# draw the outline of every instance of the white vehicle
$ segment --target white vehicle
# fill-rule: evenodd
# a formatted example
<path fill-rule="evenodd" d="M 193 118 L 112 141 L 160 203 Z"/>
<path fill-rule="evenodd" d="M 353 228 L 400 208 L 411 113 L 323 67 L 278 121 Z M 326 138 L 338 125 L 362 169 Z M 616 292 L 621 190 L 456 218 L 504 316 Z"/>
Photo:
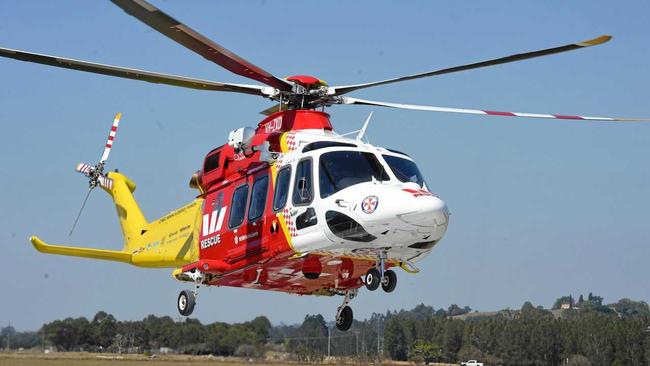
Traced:
<path fill-rule="evenodd" d="M 484 364 L 479 362 L 476 360 L 469 360 L 469 361 L 461 363 L 461 366 L 483 366 Z"/>

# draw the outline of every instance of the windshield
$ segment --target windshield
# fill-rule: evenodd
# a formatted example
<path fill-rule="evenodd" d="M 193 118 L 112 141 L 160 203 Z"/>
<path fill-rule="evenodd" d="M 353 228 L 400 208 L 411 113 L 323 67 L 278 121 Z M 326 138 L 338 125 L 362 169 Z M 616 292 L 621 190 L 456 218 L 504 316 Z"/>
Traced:
<path fill-rule="evenodd" d="M 343 189 L 356 184 L 374 180 L 383 181 L 390 179 L 383 167 L 374 154 L 365 152 L 355 151 L 334 151 L 322 154 L 320 158 L 319 168 L 320 197 L 325 198 Z"/>
<path fill-rule="evenodd" d="M 425 183 L 422 175 L 414 162 L 410 160 L 403 158 L 395 156 L 387 155 L 382 155 L 385 160 L 393 172 L 400 181 L 405 182 L 412 182 L 417 183 L 420 187 L 424 187 Z"/>

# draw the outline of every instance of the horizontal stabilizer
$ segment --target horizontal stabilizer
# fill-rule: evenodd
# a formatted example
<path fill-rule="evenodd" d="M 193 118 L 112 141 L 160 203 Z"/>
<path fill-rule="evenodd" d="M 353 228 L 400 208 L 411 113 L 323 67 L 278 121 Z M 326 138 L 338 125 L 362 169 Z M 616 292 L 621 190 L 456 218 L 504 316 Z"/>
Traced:
<path fill-rule="evenodd" d="M 107 250 L 90 248 L 74 247 L 55 245 L 48 245 L 39 238 L 33 235 L 30 240 L 35 249 L 43 253 L 89 258 L 130 263 L 131 263 L 132 259 L 131 253 L 122 251 Z"/>

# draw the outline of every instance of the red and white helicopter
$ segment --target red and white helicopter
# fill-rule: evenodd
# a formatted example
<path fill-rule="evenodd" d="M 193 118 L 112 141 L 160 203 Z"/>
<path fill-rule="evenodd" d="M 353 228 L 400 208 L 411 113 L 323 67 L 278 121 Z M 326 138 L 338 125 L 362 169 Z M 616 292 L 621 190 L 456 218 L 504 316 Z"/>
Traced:
<path fill-rule="evenodd" d="M 0 56 L 70 69 L 187 88 L 248 94 L 270 99 L 278 103 L 263 113 L 268 116 L 254 128 L 244 127 L 230 132 L 227 143 L 208 152 L 199 171 L 191 177 L 190 186 L 198 190 L 198 196 L 192 202 L 154 221 L 147 220 L 134 199 L 135 183 L 119 172 L 104 172 L 104 166 L 113 143 L 120 116 L 116 116 L 103 156 L 97 165 L 79 164 L 77 170 L 89 177 L 89 192 L 98 185 L 114 199 L 125 241 L 123 250 L 106 250 L 47 244 L 37 237 L 30 238 L 37 250 L 48 253 L 124 262 L 143 267 L 171 267 L 176 279 L 206 286 L 234 286 L 307 295 L 343 295 L 343 302 L 336 312 L 336 326 L 343 331 L 350 328 L 353 318 L 349 303 L 363 286 L 370 290 L 394 291 L 397 281 L 393 267 L 417 273 L 416 263 L 426 257 L 445 234 L 449 221 L 448 207 L 429 187 L 414 161 L 407 154 L 369 144 L 364 138 L 368 122 L 353 136 L 336 133 L 324 108 L 336 105 L 364 105 L 428 111 L 515 117 L 605 121 L 650 121 L 643 119 L 576 116 L 450 108 L 372 101 L 346 96 L 350 92 L 380 85 L 480 68 L 590 47 L 610 41 L 611 36 L 603 36 L 587 41 L 417 74 L 354 85 L 330 86 L 316 77 L 301 75 L 281 79 L 242 58 L 161 11 L 145 0 L 110 0 L 124 11 L 183 46 L 230 71 L 264 85 L 245 85 L 196 79 L 1 48 Z M 193 312 L 197 290 L 184 290 L 179 295 L 177 305 L 180 313 L 187 316 Z"/>

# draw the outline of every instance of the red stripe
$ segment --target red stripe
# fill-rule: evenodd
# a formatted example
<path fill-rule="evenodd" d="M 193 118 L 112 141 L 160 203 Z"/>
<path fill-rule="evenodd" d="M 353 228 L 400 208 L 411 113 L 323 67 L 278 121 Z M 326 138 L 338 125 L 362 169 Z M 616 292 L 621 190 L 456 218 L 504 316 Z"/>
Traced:
<path fill-rule="evenodd" d="M 116 131 L 117 130 L 117 126 L 112 126 L 111 131 Z"/>
<path fill-rule="evenodd" d="M 108 144 L 107 143 L 105 147 L 107 148 L 111 148 L 112 146 Z"/>
<path fill-rule="evenodd" d="M 109 136 L 108 139 L 109 141 L 113 141 L 114 140 L 114 136 Z"/>
<path fill-rule="evenodd" d="M 552 115 L 556 118 L 561 119 L 568 119 L 579 120 L 583 120 L 584 118 L 579 116 L 575 116 L 561 115 Z"/>
<path fill-rule="evenodd" d="M 491 111 L 487 111 L 486 109 L 485 113 L 489 115 L 509 116 L 516 116 L 514 113 L 510 112 Z"/>

